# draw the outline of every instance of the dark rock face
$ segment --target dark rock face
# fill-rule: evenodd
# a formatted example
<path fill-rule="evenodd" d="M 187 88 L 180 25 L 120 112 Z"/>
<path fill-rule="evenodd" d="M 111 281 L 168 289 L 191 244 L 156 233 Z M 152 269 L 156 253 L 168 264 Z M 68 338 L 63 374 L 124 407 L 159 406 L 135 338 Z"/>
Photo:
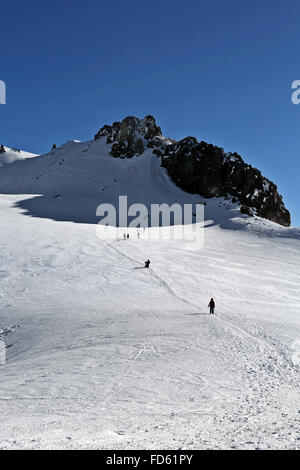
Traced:
<path fill-rule="evenodd" d="M 279 195 L 275 184 L 263 176 L 260 171 L 245 163 L 237 153 L 225 153 L 223 149 L 204 142 L 198 142 L 194 137 L 188 137 L 176 143 L 167 146 L 162 155 L 162 164 L 176 184 L 187 192 L 200 194 L 207 198 L 214 197 L 224 197 L 233 196 L 233 200 L 241 204 L 241 212 L 250 215 L 257 215 L 263 218 L 268 219 L 284 226 L 290 226 L 291 221 L 289 212 L 284 206 L 281 195 Z"/>
<path fill-rule="evenodd" d="M 4 146 L 2 145 L 0 145 L 0 153 L 5 153 L 6 151 Z"/>
<path fill-rule="evenodd" d="M 276 185 L 262 175 L 260 171 L 245 163 L 237 153 L 225 153 L 223 149 L 203 141 L 199 142 L 195 137 L 187 137 L 179 141 L 164 138 L 153 117 L 149 115 L 142 119 L 130 116 L 125 118 L 122 122 L 115 122 L 112 126 L 104 125 L 95 136 L 95 140 L 106 136 L 106 142 L 112 145 L 110 153 L 114 157 L 129 158 L 143 153 L 147 148 L 151 148 L 154 154 L 161 158 L 162 163 L 177 186 L 188 192 L 198 194 L 207 198 L 216 197 L 231 197 L 233 201 L 241 204 L 241 213 L 251 215 L 257 215 L 285 226 L 291 226 L 290 214 L 283 204 L 282 197 L 278 193 Z"/>
<path fill-rule="evenodd" d="M 128 158 L 138 154 L 142 154 L 147 146 L 146 140 L 147 141 L 157 136 L 161 136 L 161 129 L 156 124 L 155 119 L 149 115 L 142 119 L 130 116 L 125 118 L 122 122 L 116 122 L 111 126 L 106 125 L 100 129 L 100 130 L 95 136 L 95 140 L 105 136 L 107 137 L 107 143 L 112 144 L 111 155 L 115 157 Z"/>

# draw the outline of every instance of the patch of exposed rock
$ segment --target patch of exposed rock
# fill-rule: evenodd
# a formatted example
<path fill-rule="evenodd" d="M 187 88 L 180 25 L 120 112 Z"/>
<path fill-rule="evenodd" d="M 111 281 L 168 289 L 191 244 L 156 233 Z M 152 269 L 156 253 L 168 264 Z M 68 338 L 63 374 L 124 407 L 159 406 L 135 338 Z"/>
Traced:
<path fill-rule="evenodd" d="M 108 144 L 112 144 L 111 151 L 111 155 L 115 157 L 125 158 L 129 158 L 135 155 L 143 153 L 147 146 L 147 141 L 148 141 L 157 136 L 161 136 L 161 129 L 156 124 L 155 119 L 149 115 L 142 119 L 130 116 L 125 118 L 122 122 L 116 122 L 111 126 L 106 125 L 100 129 L 100 130 L 95 136 L 95 140 L 105 136 Z"/>

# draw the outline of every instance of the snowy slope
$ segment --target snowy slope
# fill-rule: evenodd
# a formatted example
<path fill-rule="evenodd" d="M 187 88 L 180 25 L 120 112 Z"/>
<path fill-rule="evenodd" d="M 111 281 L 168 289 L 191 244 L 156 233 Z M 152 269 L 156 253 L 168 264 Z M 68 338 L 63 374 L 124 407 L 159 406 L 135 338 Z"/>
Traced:
<path fill-rule="evenodd" d="M 16 149 L 12 149 L 5 147 L 6 151 L 2 153 L 1 151 L 0 156 L 0 168 L 1 168 L 5 165 L 7 165 L 15 162 L 16 161 L 23 160 L 31 158 L 36 157 L 36 154 L 34 154 Z"/>
<path fill-rule="evenodd" d="M 300 230 L 283 228 L 271 222 L 241 215 L 238 209 L 224 200 L 207 200 L 205 208 L 205 244 L 192 250 L 181 241 L 110 240 L 102 241 L 96 237 L 95 210 L 99 202 L 115 202 L 119 194 L 128 194 L 130 202 L 194 202 L 203 198 L 181 192 L 168 178 L 151 152 L 129 160 L 114 159 L 109 154 L 109 147 L 101 140 L 87 143 L 70 142 L 50 154 L 4 166 L 0 172 L 0 205 L 2 228 L 0 235 L 0 342 L 6 346 L 6 365 L 1 365 L 1 425 L 0 448 L 257 448 L 299 448 L 300 282 Z M 216 316 L 207 315 L 207 303 L 213 295 L 216 301 Z M 148 257 L 152 261 L 150 270 L 138 269 Z"/>

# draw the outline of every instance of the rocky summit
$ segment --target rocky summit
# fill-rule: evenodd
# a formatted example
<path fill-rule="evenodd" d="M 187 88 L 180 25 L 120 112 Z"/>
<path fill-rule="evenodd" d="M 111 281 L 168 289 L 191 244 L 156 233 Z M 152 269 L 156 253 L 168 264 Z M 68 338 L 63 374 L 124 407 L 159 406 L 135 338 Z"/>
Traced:
<path fill-rule="evenodd" d="M 151 116 L 147 116 L 142 119 L 130 116 L 125 118 L 122 122 L 116 122 L 111 126 L 106 125 L 100 129 L 100 130 L 95 136 L 95 140 L 107 135 L 107 143 L 112 144 L 111 155 L 115 157 L 128 158 L 132 157 L 137 154 L 142 154 L 146 148 L 145 142 L 155 137 L 162 137 L 161 130 L 156 124 L 155 119 Z"/>
<path fill-rule="evenodd" d="M 200 142 L 194 137 L 187 137 L 181 140 L 177 141 L 162 136 L 161 128 L 156 125 L 155 118 L 149 115 L 141 119 L 131 116 L 127 117 L 120 122 L 115 122 L 112 126 L 104 125 L 95 136 L 95 140 L 106 136 L 106 142 L 112 146 L 110 152 L 113 157 L 124 158 L 130 158 L 136 155 L 140 155 L 148 148 L 152 148 L 154 154 L 161 159 L 161 163 L 177 186 L 190 193 L 198 194 L 207 198 L 216 197 L 222 197 L 231 198 L 233 202 L 239 203 L 241 212 L 248 215 L 255 215 L 270 220 L 287 227 L 291 224 L 290 213 L 285 207 L 281 196 L 278 192 L 277 187 L 273 182 L 263 176 L 259 170 L 244 162 L 241 156 L 236 153 L 225 153 L 224 149 L 202 141 Z"/>

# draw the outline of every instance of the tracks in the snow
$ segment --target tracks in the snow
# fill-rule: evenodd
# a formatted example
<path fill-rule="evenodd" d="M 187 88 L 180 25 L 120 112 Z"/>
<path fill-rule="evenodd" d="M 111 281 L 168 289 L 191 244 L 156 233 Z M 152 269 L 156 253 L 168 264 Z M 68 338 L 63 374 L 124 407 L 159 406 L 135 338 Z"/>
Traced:
<path fill-rule="evenodd" d="M 160 277 L 151 267 L 147 272 L 148 273 L 149 272 L 152 278 L 156 279 L 158 282 L 160 287 L 161 287 L 165 290 L 168 295 L 169 298 L 174 301 L 178 304 L 183 303 L 190 305 L 197 309 L 199 307 L 195 305 L 194 305 L 174 292 L 174 291 L 165 280 Z M 106 245 L 108 249 L 113 250 L 117 253 L 123 257 L 127 258 L 130 261 L 135 263 L 139 263 L 140 262 L 126 254 L 121 250 L 115 246 L 111 243 L 109 243 Z"/>

